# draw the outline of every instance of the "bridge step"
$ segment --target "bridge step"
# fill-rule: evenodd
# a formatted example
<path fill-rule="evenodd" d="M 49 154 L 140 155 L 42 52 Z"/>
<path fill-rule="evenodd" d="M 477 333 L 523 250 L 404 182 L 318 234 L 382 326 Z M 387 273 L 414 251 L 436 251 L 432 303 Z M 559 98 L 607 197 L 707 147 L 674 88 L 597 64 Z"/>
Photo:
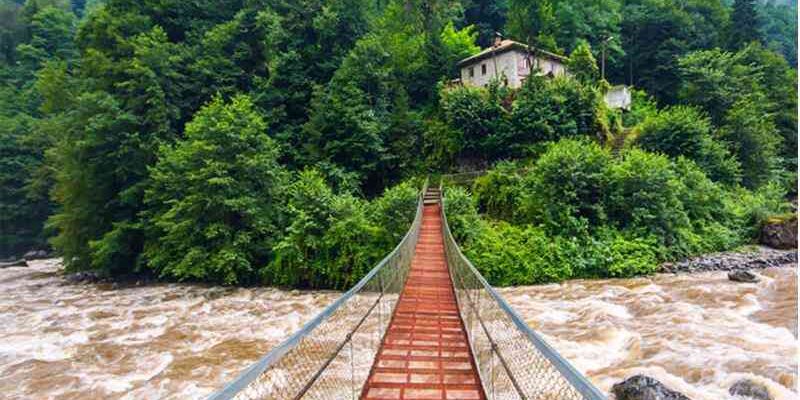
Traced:
<path fill-rule="evenodd" d="M 425 196 L 421 231 L 407 281 L 361 396 L 361 400 L 484 400 L 485 398 L 473 360 L 462 320 L 458 310 L 451 279 L 445 260 L 438 190 L 429 189 Z"/>

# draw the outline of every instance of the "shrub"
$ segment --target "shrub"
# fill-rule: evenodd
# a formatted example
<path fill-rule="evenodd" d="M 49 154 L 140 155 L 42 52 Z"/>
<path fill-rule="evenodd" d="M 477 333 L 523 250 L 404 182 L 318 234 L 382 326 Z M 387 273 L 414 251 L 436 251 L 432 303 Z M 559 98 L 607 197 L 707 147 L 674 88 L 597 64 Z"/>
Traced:
<path fill-rule="evenodd" d="M 572 235 L 586 231 L 590 225 L 602 225 L 607 218 L 603 203 L 607 181 L 607 171 L 611 162 L 610 154 L 595 143 L 568 139 L 564 139 L 554 144 L 538 159 L 533 168 L 523 179 L 520 206 L 520 213 L 524 221 L 544 224 L 548 232 Z"/>
<path fill-rule="evenodd" d="M 487 174 L 477 178 L 473 185 L 473 190 L 480 210 L 489 216 L 496 219 L 509 221 L 513 221 L 518 206 L 519 200 L 521 180 L 520 170 L 522 165 L 518 162 L 502 161 L 494 166 Z"/>
<path fill-rule="evenodd" d="M 456 241 L 462 246 L 466 246 L 479 234 L 482 227 L 479 218 L 475 201 L 466 189 L 459 187 L 447 187 L 444 193 L 444 207 L 449 227 Z"/>
<path fill-rule="evenodd" d="M 373 226 L 366 216 L 367 211 L 363 202 L 348 194 L 336 195 L 326 183 L 320 173 L 315 170 L 304 170 L 288 188 L 287 225 L 284 229 L 281 240 L 275 245 L 273 259 L 262 272 L 263 283 L 298 287 L 321 288 L 344 288 L 356 280 L 380 256 L 373 246 L 375 238 L 379 236 L 379 229 Z"/>
<path fill-rule="evenodd" d="M 731 144 L 733 154 L 735 154 L 742 166 L 742 184 L 751 189 L 759 187 L 774 178 L 774 172 L 779 163 L 778 150 L 781 138 L 773 122 L 764 117 L 764 110 L 751 99 L 744 99 L 734 104 L 725 116 L 725 124 L 722 129 L 723 138 Z"/>
<path fill-rule="evenodd" d="M 413 182 L 409 180 L 394 186 L 386 190 L 382 196 L 371 201 L 368 207 L 370 220 L 375 226 L 379 227 L 382 232 L 379 236 L 382 243 L 384 243 L 384 247 L 392 248 L 402 239 L 409 228 L 414 218 L 416 212 L 419 189 Z"/>
<path fill-rule="evenodd" d="M 607 198 L 609 218 L 618 227 L 635 231 L 638 236 L 655 236 L 660 244 L 668 248 L 679 242 L 679 230 L 689 227 L 689 220 L 679 196 L 680 184 L 668 158 L 636 149 L 632 149 L 626 152 L 620 161 L 613 163 L 608 171 L 609 187 Z"/>
<path fill-rule="evenodd" d="M 531 76 L 519 91 L 510 117 L 514 132 L 504 143 L 514 148 L 539 141 L 548 141 L 570 136 L 583 135 L 594 135 L 598 137 L 605 137 L 607 132 L 603 132 L 599 111 L 603 106 L 599 95 L 595 89 L 568 77 L 560 77 L 551 80 L 543 77 Z"/>
<path fill-rule="evenodd" d="M 582 267 L 578 272 L 582 277 L 629 277 L 639 275 L 654 273 L 658 266 L 659 255 L 664 251 L 658 247 L 655 237 L 642 237 L 626 235 L 617 230 L 607 227 L 598 230 L 596 234 L 587 237 L 584 244 L 580 247 L 582 251 L 580 259 Z"/>
<path fill-rule="evenodd" d="M 731 155 L 723 143 L 714 139 L 712 135 L 712 127 L 710 119 L 692 107 L 686 106 L 675 106 L 661 111 L 646 118 L 638 128 L 637 144 L 642 148 L 649 151 L 662 153 L 671 157 L 684 156 L 696 162 L 706 173 L 711 179 L 729 184 L 736 184 L 740 178 L 740 168 L 738 162 Z"/>
<path fill-rule="evenodd" d="M 542 229 L 528 225 L 520 227 L 501 222 L 496 224 L 487 224 L 470 244 L 465 255 L 470 259 L 492 285 L 502 286 L 544 283 L 568 279 L 573 276 L 573 261 L 578 250 L 577 242 L 555 237 L 548 237 Z"/>

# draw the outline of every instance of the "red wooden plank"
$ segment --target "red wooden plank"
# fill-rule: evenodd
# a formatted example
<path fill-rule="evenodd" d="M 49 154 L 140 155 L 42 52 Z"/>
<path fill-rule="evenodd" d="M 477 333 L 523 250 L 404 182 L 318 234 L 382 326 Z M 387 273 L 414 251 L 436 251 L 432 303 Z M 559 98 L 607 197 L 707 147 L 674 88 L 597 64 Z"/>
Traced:
<path fill-rule="evenodd" d="M 408 278 L 361 396 L 361 400 L 484 400 L 485 398 L 473 360 L 463 323 L 458 312 L 454 291 L 445 259 L 440 204 L 424 204 L 421 230 Z"/>

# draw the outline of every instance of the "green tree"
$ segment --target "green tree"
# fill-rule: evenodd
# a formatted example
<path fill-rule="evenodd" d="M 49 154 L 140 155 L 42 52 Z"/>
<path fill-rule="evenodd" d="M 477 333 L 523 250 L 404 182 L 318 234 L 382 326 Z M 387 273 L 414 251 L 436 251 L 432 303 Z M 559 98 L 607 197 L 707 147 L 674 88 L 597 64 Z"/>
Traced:
<path fill-rule="evenodd" d="M 762 42 L 762 38 L 759 30 L 760 26 L 759 16 L 756 9 L 756 0 L 734 0 L 733 5 L 733 10 L 731 14 L 731 18 L 730 31 L 728 37 L 728 47 L 734 51 L 754 41 Z"/>
<path fill-rule="evenodd" d="M 278 162 L 278 146 L 267 134 L 267 126 L 247 96 L 237 96 L 227 104 L 218 96 L 199 111 L 187 125 L 184 139 L 173 146 L 162 146 L 158 163 L 150 170 L 151 182 L 145 196 L 148 233 L 144 253 L 148 265 L 161 275 L 183 280 L 201 280 L 230 284 L 252 282 L 261 268 L 270 260 L 270 254 L 282 218 L 280 204 L 287 176 Z"/>
<path fill-rule="evenodd" d="M 656 114 L 645 119 L 637 129 L 637 136 L 636 143 L 645 150 L 661 153 L 673 157 L 685 156 L 698 164 L 708 176 L 715 180 L 730 184 L 738 183 L 740 176 L 740 168 L 736 159 L 731 156 L 725 144 L 715 139 L 710 119 L 692 107 L 684 106 L 675 106 L 660 111 Z"/>
<path fill-rule="evenodd" d="M 667 248 L 674 254 L 681 255 L 688 253 L 680 248 L 683 233 L 690 228 L 688 216 L 679 197 L 680 182 L 667 157 L 635 149 L 624 152 L 623 158 L 611 165 L 607 176 L 609 189 L 605 192 L 608 217 L 620 229 L 633 231 L 636 236 L 643 237 L 652 236 L 657 238 L 658 244 Z"/>
<path fill-rule="evenodd" d="M 778 151 L 781 140 L 780 136 L 773 122 L 769 119 L 764 117 L 764 109 L 756 103 L 759 99 L 743 98 L 733 105 L 726 115 L 722 129 L 722 138 L 730 143 L 732 151 L 737 157 L 742 166 L 742 182 L 745 187 L 756 188 L 771 180 L 778 165 Z"/>
<path fill-rule="evenodd" d="M 555 17 L 555 10 L 553 2 L 549 0 L 509 0 L 506 30 L 509 36 L 517 40 L 537 48 L 541 48 L 552 51 L 558 50 L 555 34 L 557 29 L 557 21 Z"/>
<path fill-rule="evenodd" d="M 567 62 L 567 67 L 570 72 L 576 79 L 585 84 L 594 84 L 599 78 L 599 71 L 596 60 L 592 54 L 590 44 L 584 40 L 585 41 L 578 41 Z"/>
<path fill-rule="evenodd" d="M 607 176 L 611 161 L 611 154 L 596 143 L 571 139 L 563 139 L 550 146 L 534 165 L 531 172 L 523 177 L 520 204 L 520 212 L 525 222 L 542 224 L 549 233 L 572 235 L 586 233 L 591 227 L 604 224 L 607 218 L 605 209 L 604 198 L 608 186 Z"/>

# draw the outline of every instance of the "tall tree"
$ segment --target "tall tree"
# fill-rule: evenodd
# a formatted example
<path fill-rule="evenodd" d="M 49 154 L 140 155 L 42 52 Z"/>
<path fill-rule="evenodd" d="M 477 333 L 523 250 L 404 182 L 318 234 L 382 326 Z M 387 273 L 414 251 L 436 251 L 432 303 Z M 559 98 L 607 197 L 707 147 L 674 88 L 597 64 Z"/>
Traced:
<path fill-rule="evenodd" d="M 570 55 L 567 64 L 567 68 L 574 77 L 585 84 L 594 84 L 599 78 L 599 71 L 596 60 L 592 54 L 590 45 L 585 41 L 579 41 L 577 45 Z"/>
<path fill-rule="evenodd" d="M 759 16 L 756 9 L 756 0 L 734 0 L 731 18 L 730 32 L 728 38 L 728 47 L 734 51 L 753 41 L 762 42 L 760 30 L 760 25 Z"/>
<path fill-rule="evenodd" d="M 533 46 L 551 51 L 558 51 L 558 46 L 555 35 L 557 31 L 557 21 L 553 2 L 549 0 L 509 0 L 509 6 L 508 19 L 506 30 L 509 36 L 517 40 Z"/>
<path fill-rule="evenodd" d="M 162 146 L 159 162 L 150 170 L 152 181 L 144 197 L 149 209 L 146 213 L 149 239 L 144 252 L 148 265 L 162 275 L 184 280 L 204 280 L 229 284 L 253 281 L 261 267 L 267 263 L 279 227 L 281 194 L 287 178 L 284 169 L 277 163 L 278 146 L 267 134 L 267 126 L 247 96 L 238 96 L 226 103 L 218 96 L 199 111 L 187 125 L 185 139 L 174 146 Z"/>

